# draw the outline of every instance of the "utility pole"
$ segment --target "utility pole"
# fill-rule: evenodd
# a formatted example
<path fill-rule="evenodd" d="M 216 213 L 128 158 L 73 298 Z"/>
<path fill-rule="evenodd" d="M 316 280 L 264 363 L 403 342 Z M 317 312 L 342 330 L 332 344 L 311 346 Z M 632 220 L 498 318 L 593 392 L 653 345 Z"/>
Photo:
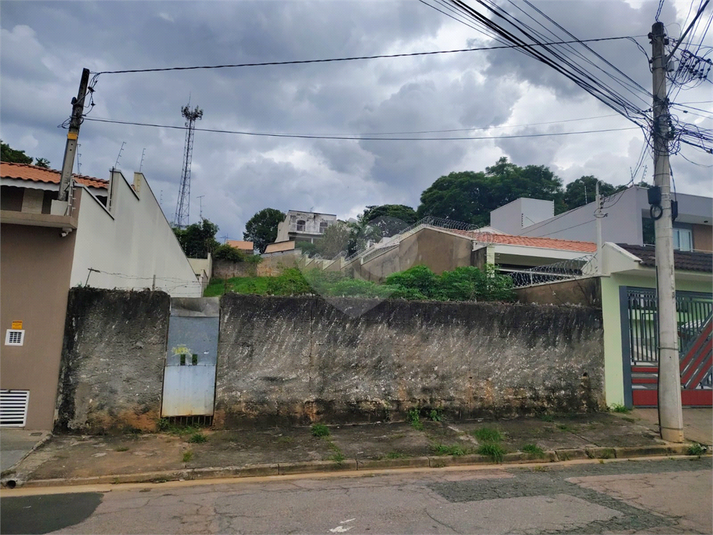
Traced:
<path fill-rule="evenodd" d="M 665 52 L 665 45 L 668 41 L 663 23 L 657 22 L 652 25 L 651 39 L 652 45 L 653 99 L 654 184 L 660 188 L 660 215 L 655 221 L 655 256 L 658 304 L 659 361 L 658 388 L 658 405 L 660 432 L 663 439 L 672 442 L 684 442 L 681 394 L 680 365 L 678 346 L 671 203 L 669 155 L 668 142 L 670 138 L 670 124 L 666 86 L 666 73 L 668 61 Z"/>
<path fill-rule="evenodd" d="M 58 200 L 63 201 L 67 201 L 71 182 L 75 155 L 76 153 L 79 132 L 82 119 L 85 98 L 88 86 L 90 70 L 84 67 L 81 78 L 77 97 L 72 99 L 72 104 L 73 108 L 68 131 L 58 194 Z"/>
<path fill-rule="evenodd" d="M 199 200 L 199 217 L 201 221 L 203 220 L 202 211 L 202 198 L 206 195 L 201 195 L 197 197 Z"/>
<path fill-rule="evenodd" d="M 601 266 L 601 252 L 603 244 L 602 233 L 602 205 L 603 203 L 600 194 L 599 187 L 599 183 L 597 179 L 595 190 L 595 197 L 596 211 L 595 215 L 596 221 L 597 245 L 597 253 L 599 256 L 599 262 Z"/>

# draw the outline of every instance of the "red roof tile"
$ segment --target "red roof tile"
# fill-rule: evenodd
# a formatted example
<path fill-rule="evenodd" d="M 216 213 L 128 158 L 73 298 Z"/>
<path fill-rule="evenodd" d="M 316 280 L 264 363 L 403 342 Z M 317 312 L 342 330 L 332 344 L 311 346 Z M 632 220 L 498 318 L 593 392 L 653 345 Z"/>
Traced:
<path fill-rule="evenodd" d="M 0 177 L 12 179 L 26 180 L 36 182 L 59 184 L 61 176 L 60 171 L 40 167 L 32 165 L 7 162 L 0 162 Z M 104 189 L 108 188 L 109 181 L 82 175 L 73 174 L 73 178 L 79 183 L 91 187 Z"/>
<path fill-rule="evenodd" d="M 482 242 L 510 245 L 574 251 L 586 253 L 595 253 L 597 248 L 596 243 L 590 242 L 568 240 L 540 237 L 519 236 L 506 234 L 499 234 L 483 232 L 449 229 L 448 231 L 466 236 Z"/>

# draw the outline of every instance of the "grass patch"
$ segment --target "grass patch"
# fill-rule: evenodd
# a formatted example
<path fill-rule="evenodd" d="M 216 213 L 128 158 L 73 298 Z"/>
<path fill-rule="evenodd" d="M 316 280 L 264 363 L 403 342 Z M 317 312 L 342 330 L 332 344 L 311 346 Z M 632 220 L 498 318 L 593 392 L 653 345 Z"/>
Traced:
<path fill-rule="evenodd" d="M 528 454 L 531 458 L 544 458 L 545 454 L 543 449 L 535 444 L 525 444 L 522 448 L 523 452 Z"/>
<path fill-rule="evenodd" d="M 559 424 L 556 426 L 558 430 L 566 432 L 572 432 L 573 430 L 573 428 L 565 424 Z"/>
<path fill-rule="evenodd" d="M 293 442 L 294 442 L 294 438 L 290 436 L 279 436 L 281 437 L 277 437 L 276 442 L 280 443 L 289 444 Z"/>
<path fill-rule="evenodd" d="M 334 443 L 331 439 L 327 439 L 328 443 L 328 448 L 334 452 L 328 459 L 340 464 L 344 462 L 345 457 L 338 445 Z"/>
<path fill-rule="evenodd" d="M 542 421 L 547 422 L 554 422 L 554 416 L 549 414 L 542 414 L 537 417 Z"/>
<path fill-rule="evenodd" d="M 689 455 L 696 456 L 700 456 L 706 453 L 707 451 L 707 447 L 698 443 L 695 443 L 688 448 L 687 453 Z"/>
<path fill-rule="evenodd" d="M 387 452 L 386 458 L 391 459 L 398 459 L 406 457 L 406 454 L 396 451 L 392 451 L 388 453 Z"/>
<path fill-rule="evenodd" d="M 483 455 L 490 456 L 494 462 L 499 463 L 503 461 L 506 452 L 504 448 L 499 444 L 495 443 L 486 443 L 479 446 L 477 453 Z"/>
<path fill-rule="evenodd" d="M 157 428 L 159 432 L 176 435 L 184 435 L 189 434 L 196 433 L 200 432 L 200 428 L 196 426 L 183 426 L 175 424 L 170 422 L 168 418 L 160 418 L 157 423 Z"/>
<path fill-rule="evenodd" d="M 207 442 L 208 439 L 206 435 L 200 432 L 195 432 L 190 436 L 189 441 L 189 442 L 194 443 L 203 443 Z"/>
<path fill-rule="evenodd" d="M 116 448 L 115 451 L 120 452 L 125 452 L 129 450 L 129 447 L 125 446 L 120 446 Z"/>
<path fill-rule="evenodd" d="M 600 456 L 600 459 L 610 459 L 615 458 L 615 450 L 612 448 L 608 448 L 604 450 L 603 451 Z"/>
<path fill-rule="evenodd" d="M 459 445 L 446 445 L 439 443 L 435 444 L 432 444 L 430 448 L 432 453 L 439 456 L 462 456 L 468 452 Z"/>
<path fill-rule="evenodd" d="M 424 429 L 423 423 L 420 420 L 420 410 L 417 408 L 413 408 L 408 411 L 407 418 L 411 426 L 415 429 L 420 431 Z"/>
<path fill-rule="evenodd" d="M 609 406 L 609 410 L 610 412 L 619 413 L 627 413 L 631 412 L 631 409 L 622 404 L 621 404 L 616 403 Z"/>
<path fill-rule="evenodd" d="M 193 457 L 193 453 L 191 450 L 187 450 L 189 451 L 184 452 L 182 457 L 182 461 L 183 463 L 187 463 L 191 461 Z"/>
<path fill-rule="evenodd" d="M 315 424 L 311 426 L 311 432 L 314 437 L 326 437 L 330 435 L 329 429 L 326 425 L 322 424 Z"/>
<path fill-rule="evenodd" d="M 474 431 L 473 434 L 475 438 L 482 442 L 493 442 L 491 443 L 501 442 L 504 438 L 502 434 L 498 429 L 488 427 L 484 427 Z"/>

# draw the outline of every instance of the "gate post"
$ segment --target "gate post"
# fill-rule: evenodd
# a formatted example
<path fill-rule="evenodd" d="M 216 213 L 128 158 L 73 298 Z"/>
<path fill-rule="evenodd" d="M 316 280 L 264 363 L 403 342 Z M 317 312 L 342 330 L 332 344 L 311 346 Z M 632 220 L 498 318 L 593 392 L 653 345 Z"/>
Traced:
<path fill-rule="evenodd" d="M 620 324 L 622 351 L 622 364 L 624 387 L 624 404 L 628 409 L 633 409 L 632 378 L 631 373 L 630 328 L 628 310 L 628 286 L 619 286 L 619 292 L 620 314 Z"/>

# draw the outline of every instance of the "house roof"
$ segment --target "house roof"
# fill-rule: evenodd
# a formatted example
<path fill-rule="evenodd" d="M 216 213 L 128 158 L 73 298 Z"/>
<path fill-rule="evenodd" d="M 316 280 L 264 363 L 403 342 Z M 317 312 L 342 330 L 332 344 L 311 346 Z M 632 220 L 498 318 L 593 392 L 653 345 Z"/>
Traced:
<path fill-rule="evenodd" d="M 61 176 L 60 171 L 49 169 L 27 164 L 23 164 L 8 162 L 0 162 L 0 177 L 4 178 L 30 181 L 35 182 L 59 184 Z M 108 189 L 109 181 L 82 175 L 73 174 L 74 181 L 89 187 L 104 189 Z"/>
<path fill-rule="evenodd" d="M 233 240 L 227 240 L 225 243 L 235 248 L 242 250 L 253 251 L 254 247 L 254 243 L 249 241 Z"/>
<path fill-rule="evenodd" d="M 488 232 L 448 229 L 447 231 L 463 235 L 479 241 L 489 243 L 551 249 L 571 251 L 586 253 L 595 253 L 597 249 L 596 243 L 590 242 L 578 241 L 539 237 L 519 236 L 506 234 L 500 234 Z"/>
<path fill-rule="evenodd" d="M 704 272 L 709 273 L 713 272 L 713 253 L 701 252 L 694 251 L 690 252 L 680 251 L 674 250 L 674 266 L 675 270 Z M 646 267 L 655 267 L 655 247 L 624 244 L 616 244 L 621 248 L 640 259 L 640 265 Z"/>

